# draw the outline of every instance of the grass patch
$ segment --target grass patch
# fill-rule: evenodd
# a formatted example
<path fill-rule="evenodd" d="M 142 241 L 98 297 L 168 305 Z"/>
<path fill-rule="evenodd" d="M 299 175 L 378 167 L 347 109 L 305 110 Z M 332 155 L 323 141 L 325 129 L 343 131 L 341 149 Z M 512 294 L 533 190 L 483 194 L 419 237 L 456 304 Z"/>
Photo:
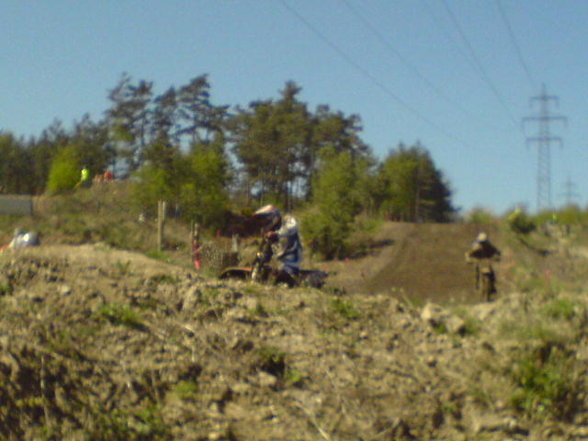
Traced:
<path fill-rule="evenodd" d="M 565 298 L 557 298 L 550 301 L 544 305 L 541 309 L 541 314 L 547 318 L 565 320 L 569 320 L 573 318 L 576 313 L 576 309 L 577 305 L 569 299 Z"/>
<path fill-rule="evenodd" d="M 161 261 L 166 263 L 170 263 L 171 261 L 170 257 L 165 253 L 165 252 L 154 249 L 152 249 L 145 252 L 146 256 L 153 259 Z"/>
<path fill-rule="evenodd" d="M 582 391 L 573 358 L 558 346 L 552 345 L 541 347 L 529 352 L 523 353 L 519 359 L 515 360 L 511 368 L 508 372 L 516 387 L 510 399 L 513 407 L 531 417 L 539 418 L 547 415 L 568 420 L 572 418 L 576 410 Z"/>
<path fill-rule="evenodd" d="M 284 377 L 284 381 L 287 386 L 296 387 L 300 387 L 303 385 L 305 377 L 303 373 L 298 370 L 294 368 L 287 368 Z"/>
<path fill-rule="evenodd" d="M 261 346 L 257 352 L 260 362 L 260 369 L 273 375 L 279 378 L 283 378 L 286 371 L 285 352 L 274 346 Z"/>
<path fill-rule="evenodd" d="M 179 277 L 168 274 L 159 274 L 151 277 L 150 276 L 149 282 L 155 284 L 167 284 L 176 285 L 180 282 Z"/>
<path fill-rule="evenodd" d="M 337 297 L 332 299 L 330 303 L 330 307 L 334 312 L 347 319 L 352 320 L 358 319 L 361 315 L 361 314 L 350 301 Z"/>
<path fill-rule="evenodd" d="M 12 294 L 14 290 L 13 286 L 7 283 L 0 285 L 0 296 L 12 295 L 10 294 Z"/>
<path fill-rule="evenodd" d="M 103 305 L 94 313 L 94 317 L 99 320 L 103 320 L 115 325 L 128 327 L 134 329 L 144 329 L 145 327 L 139 314 L 128 306 L 115 303 L 108 303 Z"/>
<path fill-rule="evenodd" d="M 174 386 L 173 391 L 180 399 L 185 400 L 194 400 L 197 398 L 198 388 L 198 384 L 194 381 L 181 381 Z"/>
<path fill-rule="evenodd" d="M 128 275 L 130 272 L 131 261 L 127 260 L 126 262 L 122 262 L 121 260 L 117 260 L 114 265 L 117 270 L 122 275 Z"/>

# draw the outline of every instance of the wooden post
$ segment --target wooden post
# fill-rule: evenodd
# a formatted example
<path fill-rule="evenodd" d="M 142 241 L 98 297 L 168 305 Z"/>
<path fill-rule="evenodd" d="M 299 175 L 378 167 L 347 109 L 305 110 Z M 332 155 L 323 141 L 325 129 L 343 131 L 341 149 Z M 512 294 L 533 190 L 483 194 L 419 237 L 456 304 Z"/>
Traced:
<path fill-rule="evenodd" d="M 199 225 L 196 221 L 191 224 L 190 238 L 190 242 L 192 247 L 192 257 L 194 268 L 199 271 L 201 269 L 200 252 L 200 246 L 201 248 L 200 239 L 200 230 Z"/>
<path fill-rule="evenodd" d="M 157 232 L 158 236 L 157 239 L 157 247 L 159 252 L 163 251 L 164 235 L 164 230 L 166 214 L 166 201 L 158 201 L 158 209 Z"/>

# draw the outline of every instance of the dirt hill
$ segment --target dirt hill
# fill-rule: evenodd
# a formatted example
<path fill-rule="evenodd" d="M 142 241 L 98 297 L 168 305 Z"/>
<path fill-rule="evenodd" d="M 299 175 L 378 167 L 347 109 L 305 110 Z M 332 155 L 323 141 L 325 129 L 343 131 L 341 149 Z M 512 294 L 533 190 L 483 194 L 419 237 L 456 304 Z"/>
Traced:
<path fill-rule="evenodd" d="M 377 245 L 371 254 L 362 258 L 327 264 L 328 268 L 334 272 L 331 282 L 347 290 L 366 293 L 379 293 L 386 292 L 397 297 L 407 297 L 420 302 L 428 300 L 444 303 L 450 301 L 469 302 L 478 300 L 473 294 L 473 268 L 465 263 L 464 254 L 480 231 L 485 231 L 498 247 L 502 247 L 502 240 L 496 227 L 489 225 L 463 224 L 422 224 L 389 222 L 383 225 L 375 239 Z M 507 253 L 506 262 L 510 258 Z"/>
<path fill-rule="evenodd" d="M 377 237 L 378 249 L 361 259 L 328 264 L 337 271 L 326 290 L 290 289 L 204 277 L 190 269 L 101 244 L 69 245 L 52 244 L 0 255 L 0 435 L 7 440 L 429 440 L 588 440 L 588 405 L 586 377 L 588 309 L 581 277 L 587 274 L 588 262 L 584 248 L 547 236 L 550 252 L 542 254 L 516 244 L 496 230 L 489 233 L 505 251 L 500 296 L 493 303 L 475 303 L 469 293 L 470 269 L 463 261 L 463 253 L 480 227 L 469 225 L 390 224 L 385 225 Z"/>

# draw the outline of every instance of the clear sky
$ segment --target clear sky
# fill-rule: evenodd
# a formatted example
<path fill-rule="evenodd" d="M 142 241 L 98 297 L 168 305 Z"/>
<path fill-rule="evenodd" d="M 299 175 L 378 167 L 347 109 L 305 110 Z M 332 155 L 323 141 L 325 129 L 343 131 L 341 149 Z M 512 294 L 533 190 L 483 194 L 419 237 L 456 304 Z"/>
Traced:
<path fill-rule="evenodd" d="M 550 134 L 562 138 L 563 146 L 551 144 L 550 169 L 552 202 L 555 207 L 565 204 L 570 188 L 575 195 L 570 199 L 584 207 L 588 199 L 588 0 L 79 0 L 1 0 L 0 5 L 0 61 L 1 71 L 0 128 L 19 136 L 37 136 L 57 118 L 69 128 L 87 112 L 97 121 L 109 106 L 108 94 L 125 72 L 135 80 L 153 80 L 156 94 L 185 85 L 196 76 L 209 74 L 213 104 L 246 105 L 256 99 L 277 98 L 286 81 L 293 80 L 303 88 L 299 98 L 312 108 L 326 103 L 334 110 L 359 115 L 363 123 L 362 137 L 380 159 L 401 142 L 410 145 L 418 141 L 429 150 L 436 165 L 444 172 L 454 192 L 453 203 L 465 211 L 480 206 L 500 214 L 518 204 L 537 209 L 538 144 L 526 145 L 526 137 L 540 135 L 538 122 L 521 123 L 524 117 L 539 116 L 540 101 L 530 99 L 540 94 L 543 83 L 549 95 L 558 96 L 559 102 L 548 100 L 552 116 L 567 116 L 567 125 L 556 119 L 549 124 Z"/>

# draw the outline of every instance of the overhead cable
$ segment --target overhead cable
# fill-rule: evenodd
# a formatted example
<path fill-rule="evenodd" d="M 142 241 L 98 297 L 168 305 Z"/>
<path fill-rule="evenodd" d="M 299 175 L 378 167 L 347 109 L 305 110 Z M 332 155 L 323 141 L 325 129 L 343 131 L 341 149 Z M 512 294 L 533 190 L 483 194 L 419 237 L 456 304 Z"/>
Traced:
<path fill-rule="evenodd" d="M 504 109 L 514 125 L 516 127 L 520 129 L 519 125 L 510 111 L 504 100 L 491 80 L 479 60 L 469 40 L 462 29 L 458 21 L 446 0 L 441 0 L 446 10 L 458 32 L 470 55 L 481 77 L 485 81 Z"/>
<path fill-rule="evenodd" d="M 519 61 L 523 68 L 525 72 L 532 89 L 535 89 L 535 82 L 521 51 L 520 47 L 517 42 L 512 27 L 504 10 L 501 0 L 495 0 L 502 19 L 507 29 L 511 42 L 514 47 Z"/>
<path fill-rule="evenodd" d="M 464 115 L 468 117 L 475 117 L 475 115 L 465 109 L 457 102 L 446 94 L 426 77 L 398 51 L 394 48 L 378 29 L 374 26 L 347 0 L 341 0 L 357 19 L 361 21 L 363 25 L 371 31 L 375 36 L 385 47 L 396 55 L 401 62 L 403 64 L 415 75 L 419 78 L 434 92 L 441 98 L 455 107 Z"/>
<path fill-rule="evenodd" d="M 280 0 L 284 7 L 320 39 L 339 55 L 343 59 L 350 65 L 362 74 L 403 107 L 412 113 L 420 119 L 443 134 L 447 137 L 464 145 L 468 144 L 455 135 L 449 132 L 425 116 L 394 93 L 362 66 L 356 62 L 322 33 L 284 0 Z"/>

